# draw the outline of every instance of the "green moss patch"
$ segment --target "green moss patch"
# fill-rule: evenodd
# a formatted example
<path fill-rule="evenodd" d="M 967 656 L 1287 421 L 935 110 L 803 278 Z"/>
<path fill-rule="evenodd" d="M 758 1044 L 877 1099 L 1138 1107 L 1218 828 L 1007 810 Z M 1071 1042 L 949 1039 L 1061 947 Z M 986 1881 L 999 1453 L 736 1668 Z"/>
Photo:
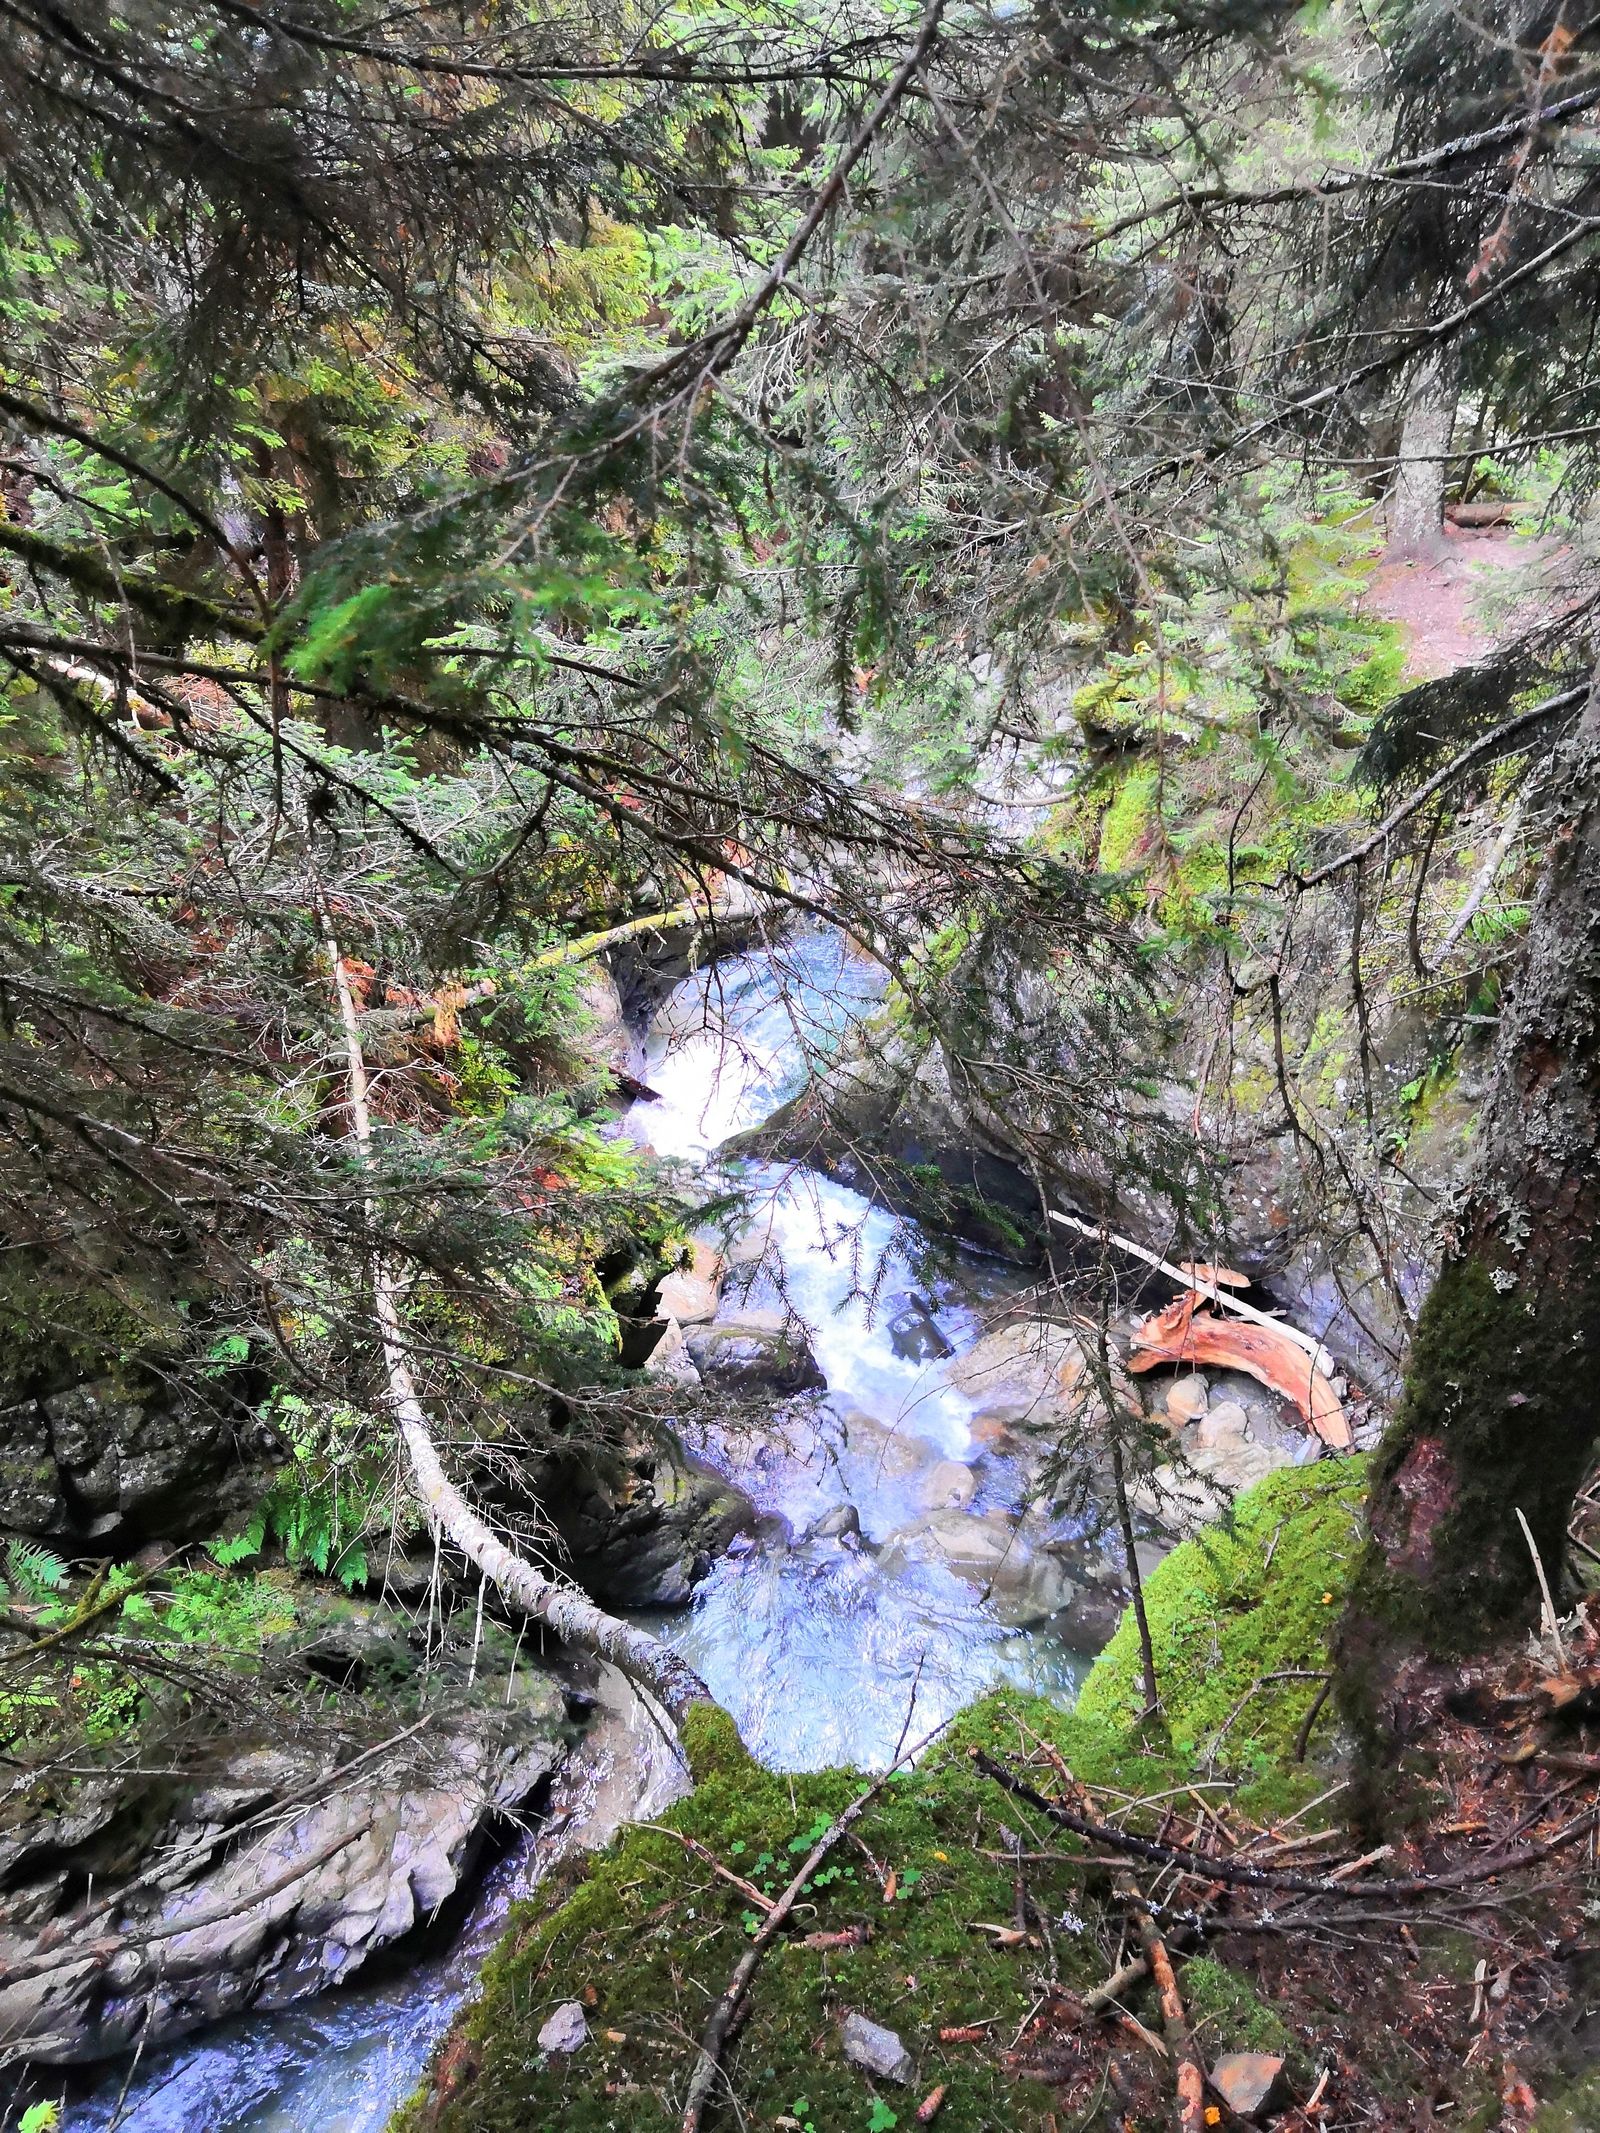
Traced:
<path fill-rule="evenodd" d="M 1228 1767 L 1267 1769 L 1288 1753 L 1319 1684 L 1268 1677 L 1326 1669 L 1329 1638 L 1359 1557 L 1366 1461 L 1346 1458 L 1275 1473 L 1237 1499 L 1232 1519 L 1181 1545 L 1146 1579 L 1145 1590 L 1164 1718 L 1174 1749 L 1185 1758 L 1216 1748 L 1217 1760 Z M 1114 1732 L 1133 1727 L 1144 1702 L 1136 1625 L 1129 1614 L 1093 1668 L 1079 1698 L 1079 1715 Z"/>
<path fill-rule="evenodd" d="M 1029 1849 L 1069 1851 L 972 1766 L 972 1747 L 1014 1757 L 1046 1740 L 1091 1782 L 1159 1789 L 1171 1768 L 1041 1700 L 998 1694 L 970 1710 L 914 1770 L 897 1775 L 816 1875 L 786 1936 L 758 1969 L 747 2020 L 726 2060 L 744 2125 L 769 2127 L 786 2119 L 828 2133 L 910 2128 L 917 2101 L 937 2084 L 949 2084 L 940 2133 L 1040 2124 L 1051 2097 L 1004 2065 L 1005 2053 L 1034 2008 L 1051 1956 L 1044 1945 L 1003 1948 L 982 1926 L 1012 1927 L 1017 1895 L 1005 1830 L 1026 1831 Z M 758 1922 L 758 1907 L 673 1834 L 635 1827 L 593 1864 L 577 1887 L 523 1908 L 485 1978 L 485 1991 L 441 2057 L 432 2088 L 401 2118 L 407 2133 L 646 2133 L 656 2133 L 680 2108 L 701 2032 Z M 686 1729 L 698 1787 L 662 1819 L 768 1895 L 779 1893 L 817 1837 L 870 1780 L 846 1769 L 792 1777 L 767 1771 L 747 1757 L 721 1713 L 694 1712 Z M 1026 1890 L 1049 1923 L 1060 1982 L 1081 1989 L 1105 1974 L 1105 1950 L 1083 1926 L 1100 1874 L 1063 1863 L 1028 1864 Z M 851 2009 L 893 2028 L 917 2063 L 911 2088 L 874 2081 L 842 2056 L 836 2024 Z M 572 2058 L 543 2057 L 537 2032 L 556 2006 L 575 1999 L 586 2005 L 590 2041 Z M 868 1928 L 871 1937 L 854 1947 L 807 1945 L 807 1937 Z M 977 2029 L 980 2040 L 941 2041 L 940 2029 Z"/>

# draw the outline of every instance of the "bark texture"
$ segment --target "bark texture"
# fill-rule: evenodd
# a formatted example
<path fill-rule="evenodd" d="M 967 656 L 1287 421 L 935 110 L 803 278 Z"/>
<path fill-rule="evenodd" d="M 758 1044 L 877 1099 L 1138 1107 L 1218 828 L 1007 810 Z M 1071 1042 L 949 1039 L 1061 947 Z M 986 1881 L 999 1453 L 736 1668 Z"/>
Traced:
<path fill-rule="evenodd" d="M 1402 421 L 1395 476 L 1388 500 L 1386 518 L 1389 553 L 1424 557 L 1437 551 L 1442 542 L 1443 502 L 1447 465 L 1458 400 L 1457 366 L 1451 353 L 1431 349 L 1412 370 Z"/>
<path fill-rule="evenodd" d="M 1400 1411 L 1379 1455 L 1370 1510 L 1371 1539 L 1342 1632 L 1342 1669 L 1349 1712 L 1392 1744 L 1405 1736 L 1405 1706 L 1417 1689 L 1416 1661 L 1456 1661 L 1531 1619 L 1538 1605 L 1537 1573 L 1516 1513 L 1523 1511 L 1552 1582 L 1558 1579 L 1573 1496 L 1600 1431 L 1600 693 L 1592 691 L 1582 719 L 1553 759 L 1542 800 L 1548 853 L 1521 969 L 1503 1005 L 1490 1088 L 1440 1273 L 1419 1317 Z"/>

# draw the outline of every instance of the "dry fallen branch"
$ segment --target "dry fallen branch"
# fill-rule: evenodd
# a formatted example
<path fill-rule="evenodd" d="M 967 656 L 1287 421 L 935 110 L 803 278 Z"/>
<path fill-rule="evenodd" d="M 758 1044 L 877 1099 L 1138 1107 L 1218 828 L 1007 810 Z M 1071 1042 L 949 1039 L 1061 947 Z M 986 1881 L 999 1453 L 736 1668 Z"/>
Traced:
<path fill-rule="evenodd" d="M 1584 1811 L 1551 1837 L 1512 1853 L 1491 1857 L 1433 1875 L 1419 1875 L 1346 1885 L 1331 1876 L 1313 1877 L 1246 1865 L 1237 1859 L 1137 1835 L 1078 1813 L 1048 1798 L 982 1750 L 974 1750 L 975 1765 L 1008 1792 L 1065 1829 L 1117 1851 L 1214 1881 L 1297 1896 L 1344 1896 L 1363 1901 L 1419 1898 L 1470 1886 L 1536 1864 L 1600 1829 L 1600 1806 Z"/>
<path fill-rule="evenodd" d="M 830 1850 L 877 1799 L 892 1776 L 942 1730 L 942 1726 L 898 1758 L 873 1784 L 843 1811 L 816 1842 L 791 1881 L 773 1902 L 711 2013 L 702 2036 L 700 2055 L 690 2082 L 679 2133 L 699 2133 L 723 2053 L 741 2013 L 756 1970 L 793 1909 L 806 1884 L 819 1869 Z"/>

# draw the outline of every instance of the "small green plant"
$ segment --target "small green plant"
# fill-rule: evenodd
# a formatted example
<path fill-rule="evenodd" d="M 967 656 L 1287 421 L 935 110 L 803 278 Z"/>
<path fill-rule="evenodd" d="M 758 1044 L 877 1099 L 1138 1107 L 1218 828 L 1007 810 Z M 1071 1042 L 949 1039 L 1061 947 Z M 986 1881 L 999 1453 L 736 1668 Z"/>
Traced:
<path fill-rule="evenodd" d="M 34 1604 L 44 1604 L 56 1599 L 64 1586 L 68 1572 L 64 1561 L 38 1544 L 15 1537 L 6 1544 L 5 1578 L 12 1591 L 25 1601 Z"/>
<path fill-rule="evenodd" d="M 880 2098 L 875 2098 L 867 2122 L 867 2133 L 888 2133 L 899 2123 L 898 2114 L 894 2111 Z"/>
<path fill-rule="evenodd" d="M 53 2101 L 41 2101 L 30 2106 L 23 2114 L 18 2127 L 18 2133 L 51 2133 L 62 2124 L 61 2105 Z"/>

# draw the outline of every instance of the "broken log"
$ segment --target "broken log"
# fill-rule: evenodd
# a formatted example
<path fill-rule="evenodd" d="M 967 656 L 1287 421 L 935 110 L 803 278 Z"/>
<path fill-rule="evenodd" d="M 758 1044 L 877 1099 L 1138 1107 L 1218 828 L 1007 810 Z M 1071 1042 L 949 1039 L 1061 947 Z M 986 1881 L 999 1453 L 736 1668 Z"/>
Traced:
<path fill-rule="evenodd" d="M 1141 1323 L 1134 1333 L 1127 1368 L 1137 1374 L 1167 1362 L 1188 1366 L 1207 1364 L 1246 1372 L 1295 1405 L 1307 1423 L 1332 1451 L 1352 1451 L 1354 1441 L 1341 1402 L 1326 1374 L 1287 1329 L 1268 1322 L 1232 1323 L 1198 1308 L 1202 1300 L 1193 1289 Z"/>

